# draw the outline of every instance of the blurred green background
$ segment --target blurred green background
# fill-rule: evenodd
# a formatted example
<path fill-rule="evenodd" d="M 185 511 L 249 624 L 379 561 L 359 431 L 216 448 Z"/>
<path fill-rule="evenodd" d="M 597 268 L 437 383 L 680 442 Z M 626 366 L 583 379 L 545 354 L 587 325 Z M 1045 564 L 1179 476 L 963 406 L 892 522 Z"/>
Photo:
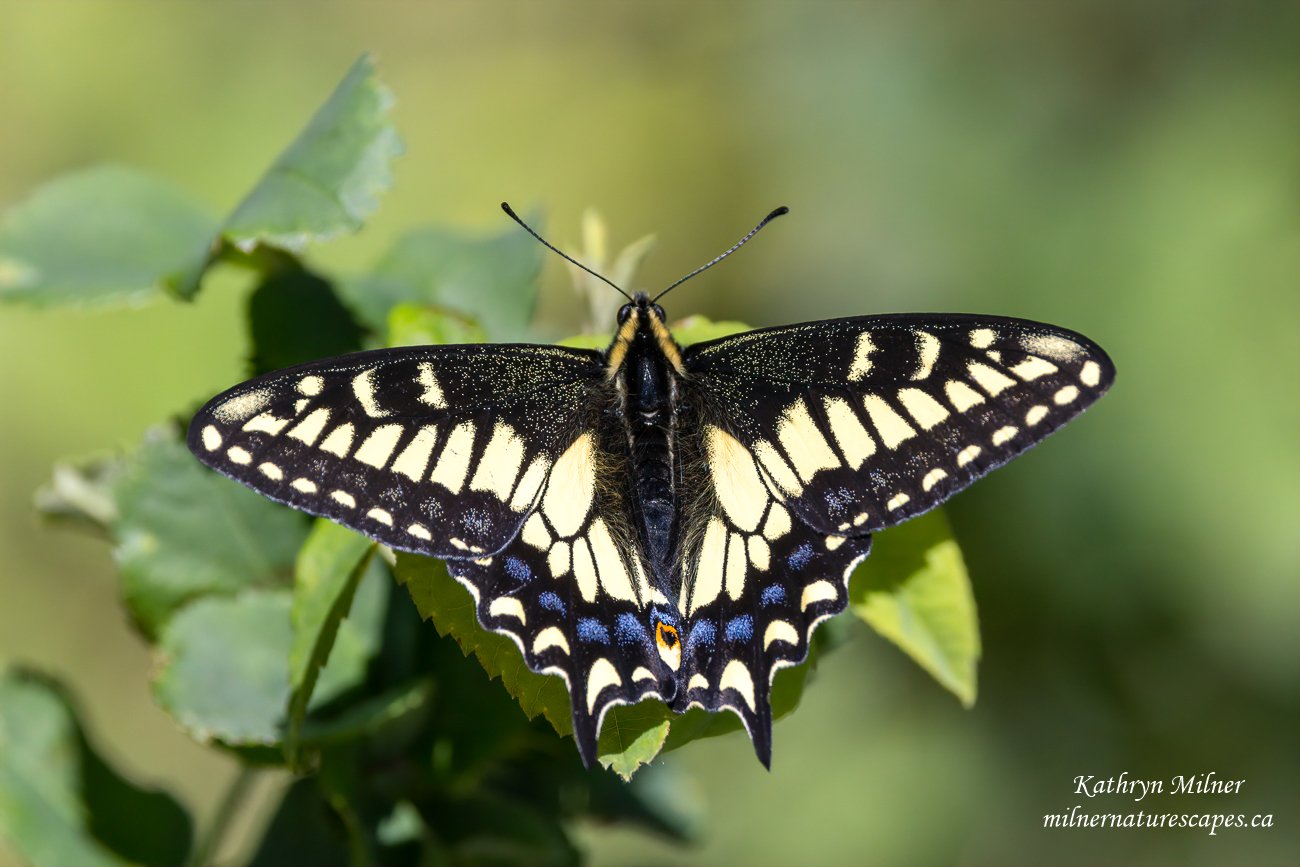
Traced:
<path fill-rule="evenodd" d="M 1042 319 L 1082 331 L 1107 347 L 1121 371 L 1114 392 L 1064 434 L 956 499 L 949 510 L 974 578 L 985 646 L 979 703 L 969 713 L 894 648 L 858 625 L 853 642 L 825 662 L 799 713 L 777 726 L 773 772 L 762 771 L 743 736 L 695 743 L 663 760 L 690 771 L 682 802 L 702 805 L 701 846 L 682 851 L 634 833 L 583 829 L 596 864 L 1289 863 L 1300 853 L 1300 645 L 1297 275 L 1296 5 L 1224 2 L 605 4 L 174 4 L 91 2 L 0 3 L 0 203 L 13 204 L 45 178 L 101 161 L 127 162 L 169 177 L 226 213 L 364 49 L 376 51 L 407 147 L 394 188 L 364 233 L 312 251 L 327 268 L 360 269 L 406 228 L 428 220 L 501 232 L 500 200 L 542 211 L 553 241 L 576 244 L 585 207 L 600 208 L 618 246 L 653 230 L 660 243 L 640 274 L 645 289 L 664 285 L 721 250 L 775 204 L 793 208 L 753 246 L 670 297 L 669 316 L 699 312 L 758 325 L 883 311 L 968 311 Z M 243 378 L 241 312 L 249 286 L 227 271 L 195 303 L 105 313 L 0 309 L 0 657 L 37 663 L 75 686 L 96 742 L 129 772 L 177 791 L 204 816 L 236 769 L 234 762 L 189 742 L 150 701 L 148 654 L 122 618 L 105 545 L 39 527 L 30 502 L 56 458 L 133 444 L 148 425 Z M 1042 830 L 1045 812 L 1272 812 L 1272 830 Z M 1161 778 L 1212 771 L 1245 782 L 1240 796 L 1087 799 L 1073 793 L 1076 774 Z M 567 273 L 550 260 L 538 334 L 555 338 L 581 325 Z M 258 809 L 283 780 L 268 777 L 239 829 L 245 841 L 266 817 Z"/>

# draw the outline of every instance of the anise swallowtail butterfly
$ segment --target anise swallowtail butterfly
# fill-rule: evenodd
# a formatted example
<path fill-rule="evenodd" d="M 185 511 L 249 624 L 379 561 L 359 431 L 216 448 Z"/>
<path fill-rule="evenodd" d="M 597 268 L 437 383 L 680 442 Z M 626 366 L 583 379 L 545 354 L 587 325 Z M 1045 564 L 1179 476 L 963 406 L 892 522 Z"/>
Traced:
<path fill-rule="evenodd" d="M 770 766 L 772 725 L 769 691 L 775 671 L 804 660 L 815 625 L 846 608 L 848 576 L 870 550 L 871 534 L 925 512 L 1046 437 L 1100 397 L 1113 382 L 1114 368 L 1103 350 L 1082 335 L 1046 324 L 990 316 L 922 314 L 862 316 L 755 330 L 681 348 L 655 298 L 625 294 L 613 340 L 605 352 L 543 345 L 444 345 L 359 352 L 267 374 L 230 389 L 205 405 L 189 426 L 188 445 L 204 463 L 271 498 L 348 526 L 392 548 L 440 558 L 473 596 L 480 624 L 515 640 L 532 670 L 562 676 L 569 686 L 576 743 L 584 763 L 592 764 L 603 715 L 611 706 L 656 697 L 675 711 L 732 709 L 743 720 L 760 761 Z M 726 257 L 784 209 L 776 210 L 732 248 L 682 281 Z"/>

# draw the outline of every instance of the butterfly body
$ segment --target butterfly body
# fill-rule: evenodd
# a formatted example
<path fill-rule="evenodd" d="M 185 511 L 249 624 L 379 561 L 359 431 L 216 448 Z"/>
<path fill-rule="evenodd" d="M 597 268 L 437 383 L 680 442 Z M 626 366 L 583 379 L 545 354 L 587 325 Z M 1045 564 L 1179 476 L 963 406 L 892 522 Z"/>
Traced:
<path fill-rule="evenodd" d="M 267 374 L 217 396 L 197 414 L 189 430 L 189 446 L 203 462 L 274 499 L 342 523 L 394 548 L 439 557 L 472 594 L 481 625 L 513 638 L 530 669 L 563 677 L 570 688 L 575 738 L 584 761 L 593 762 L 601 722 L 610 707 L 656 697 L 673 709 L 731 710 L 741 718 L 764 765 L 772 755 L 771 681 L 777 669 L 803 661 L 816 624 L 846 608 L 849 574 L 870 549 L 872 533 L 924 512 L 1044 438 L 1102 395 L 1113 380 L 1114 368 L 1100 348 L 1082 336 L 1053 326 L 999 317 L 930 314 L 860 317 L 757 330 L 681 348 L 657 305 L 640 294 L 621 310 L 614 338 L 606 352 L 522 344 L 413 347 L 360 353 Z"/>

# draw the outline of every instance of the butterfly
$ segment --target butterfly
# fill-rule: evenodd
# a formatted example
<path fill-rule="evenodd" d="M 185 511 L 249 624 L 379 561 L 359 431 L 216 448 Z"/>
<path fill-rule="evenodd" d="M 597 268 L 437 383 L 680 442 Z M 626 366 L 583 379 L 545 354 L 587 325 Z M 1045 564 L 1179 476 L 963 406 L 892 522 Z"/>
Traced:
<path fill-rule="evenodd" d="M 358 352 L 270 373 L 236 386 L 207 402 L 189 425 L 188 446 L 203 463 L 272 499 L 350 527 L 391 548 L 439 558 L 473 597 L 480 625 L 513 638 L 531 670 L 563 677 L 570 692 L 575 740 L 584 764 L 593 764 L 602 720 L 610 707 L 656 697 L 677 713 L 695 706 L 739 715 L 763 764 L 770 767 L 772 744 L 771 682 L 776 670 L 804 661 L 815 626 L 846 608 L 849 575 L 870 550 L 871 535 L 933 508 L 1074 418 L 1108 389 L 1116 373 L 1108 356 L 1090 339 L 1053 325 L 993 316 L 924 314 L 860 316 L 754 330 L 681 348 L 657 299 L 733 252 L 785 209 L 781 207 L 721 255 L 652 298 L 638 291 L 619 308 L 615 333 L 606 351 L 527 344 L 437 345 Z M 506 212 L 551 250 L 609 283 L 544 240 L 503 204 Z"/>

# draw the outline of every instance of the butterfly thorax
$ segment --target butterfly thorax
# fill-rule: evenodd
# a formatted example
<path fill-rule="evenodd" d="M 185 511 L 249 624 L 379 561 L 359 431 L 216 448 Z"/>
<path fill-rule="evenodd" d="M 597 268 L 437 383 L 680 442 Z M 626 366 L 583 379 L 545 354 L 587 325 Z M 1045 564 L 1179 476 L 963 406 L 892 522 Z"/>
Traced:
<path fill-rule="evenodd" d="M 673 595 L 680 585 L 680 570 L 677 552 L 681 468 L 678 447 L 678 413 L 682 366 L 680 350 L 664 323 L 662 310 L 641 293 L 620 311 L 620 328 L 607 354 L 607 377 L 616 391 L 616 413 L 626 439 L 630 464 L 628 500 L 632 503 L 635 526 L 657 586 Z"/>

